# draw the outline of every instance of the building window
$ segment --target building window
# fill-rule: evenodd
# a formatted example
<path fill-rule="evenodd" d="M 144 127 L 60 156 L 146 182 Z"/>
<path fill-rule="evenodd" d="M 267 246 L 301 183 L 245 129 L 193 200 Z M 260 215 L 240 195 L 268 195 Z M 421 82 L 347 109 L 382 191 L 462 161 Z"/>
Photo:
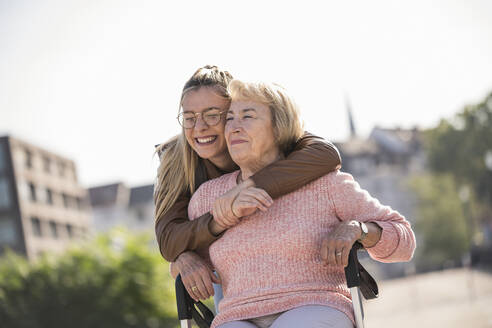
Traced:
<path fill-rule="evenodd" d="M 34 217 L 32 219 L 31 217 L 32 231 L 32 232 L 35 236 L 40 237 L 42 236 L 41 223 L 39 219 L 40 218 Z"/>
<path fill-rule="evenodd" d="M 51 236 L 56 239 L 58 238 L 58 233 L 57 226 L 56 222 L 52 221 L 50 221 L 49 224 L 50 228 Z"/>
<path fill-rule="evenodd" d="M 84 208 L 84 201 L 82 197 L 76 197 L 77 208 L 80 210 L 83 210 Z"/>
<path fill-rule="evenodd" d="M 0 218 L 0 244 L 2 244 L 15 245 L 17 237 L 16 230 L 14 223 L 14 221 L 11 217 L 5 216 L 1 217 Z"/>
<path fill-rule="evenodd" d="M 74 164 L 71 166 L 71 170 L 73 181 L 76 182 L 77 182 L 77 177 L 75 165 Z"/>
<path fill-rule="evenodd" d="M 51 169 L 51 161 L 49 157 L 45 156 L 44 158 L 43 156 L 43 164 L 44 170 L 46 173 L 50 173 Z"/>
<path fill-rule="evenodd" d="M 36 189 L 33 183 L 28 183 L 30 194 L 30 200 L 34 202 L 37 201 L 36 190 Z"/>
<path fill-rule="evenodd" d="M 32 158 L 33 156 L 31 152 L 27 150 L 25 152 L 25 164 L 27 168 L 32 168 Z"/>
<path fill-rule="evenodd" d="M 73 228 L 71 224 L 66 224 L 66 228 L 68 237 L 71 239 L 73 238 L 74 233 Z"/>
<path fill-rule="evenodd" d="M 2 172 L 6 167 L 6 153 L 2 144 L 0 144 L 0 172 Z"/>
<path fill-rule="evenodd" d="M 142 209 L 138 209 L 137 212 L 137 217 L 138 221 L 144 221 L 145 217 L 145 211 Z"/>
<path fill-rule="evenodd" d="M 4 177 L 0 176 L 0 210 L 9 208 L 11 205 L 11 195 L 10 193 L 8 181 L 6 177 Z"/>
<path fill-rule="evenodd" d="M 70 201 L 69 196 L 63 193 L 62 195 L 64 207 L 67 208 L 69 207 L 69 203 Z"/>
<path fill-rule="evenodd" d="M 53 196 L 52 192 L 48 187 L 46 190 L 46 200 L 47 204 L 48 204 L 52 205 L 53 203 Z"/>
<path fill-rule="evenodd" d="M 59 162 L 58 165 L 59 170 L 59 174 L 61 177 L 65 176 L 65 173 L 66 167 L 65 163 L 61 162 Z"/>

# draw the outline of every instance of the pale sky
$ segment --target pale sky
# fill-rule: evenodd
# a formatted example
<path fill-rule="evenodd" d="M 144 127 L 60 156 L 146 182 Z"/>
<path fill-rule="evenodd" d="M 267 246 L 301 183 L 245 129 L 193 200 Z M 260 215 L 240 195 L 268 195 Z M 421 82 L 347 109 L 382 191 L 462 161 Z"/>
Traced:
<path fill-rule="evenodd" d="M 270 80 L 285 86 L 300 105 L 307 130 L 334 141 L 342 141 L 348 137 L 348 123 L 344 98 L 349 97 L 359 134 L 365 136 L 376 125 L 387 127 L 432 127 L 443 117 L 450 118 L 466 104 L 480 102 L 492 88 L 492 1 L 485 0 L 351 1 L 240 1 L 54 0 L 0 0 L 0 135 L 8 134 L 75 160 L 81 183 L 86 186 L 122 181 L 132 186 L 153 182 L 157 166 L 153 146 L 180 132 L 176 119 L 180 92 L 184 83 L 198 67 L 213 63 L 227 69 L 237 78 Z"/>

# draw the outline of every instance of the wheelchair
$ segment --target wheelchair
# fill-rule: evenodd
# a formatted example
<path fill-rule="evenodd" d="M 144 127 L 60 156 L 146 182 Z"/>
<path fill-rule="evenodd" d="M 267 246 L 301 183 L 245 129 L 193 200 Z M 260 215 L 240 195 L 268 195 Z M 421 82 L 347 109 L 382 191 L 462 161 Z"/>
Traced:
<path fill-rule="evenodd" d="M 364 328 L 364 315 L 361 294 L 366 300 L 373 299 L 378 297 L 378 286 L 374 279 L 359 262 L 357 252 L 364 249 L 362 245 L 357 242 L 352 248 L 349 255 L 349 263 L 345 270 L 346 281 L 351 294 L 353 306 L 356 328 Z M 175 282 L 177 308 L 178 316 L 182 328 L 191 328 L 193 319 L 199 328 L 209 328 L 214 317 L 213 312 L 205 306 L 202 302 L 193 300 L 189 295 L 183 283 L 180 275 L 178 275 Z"/>

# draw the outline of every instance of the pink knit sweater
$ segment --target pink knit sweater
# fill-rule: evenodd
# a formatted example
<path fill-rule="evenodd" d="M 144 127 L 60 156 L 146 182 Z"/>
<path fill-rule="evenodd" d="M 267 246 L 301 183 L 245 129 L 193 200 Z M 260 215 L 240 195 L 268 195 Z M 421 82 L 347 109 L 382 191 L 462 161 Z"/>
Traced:
<path fill-rule="evenodd" d="M 322 266 L 320 255 L 321 239 L 342 220 L 374 221 L 383 229 L 381 239 L 376 245 L 367 250 L 373 259 L 384 262 L 407 261 L 411 259 L 415 248 L 415 238 L 409 223 L 402 215 L 374 199 L 354 181 L 351 175 L 337 171 L 324 176 L 300 189 L 275 200 L 273 205 L 265 212 L 258 211 L 254 214 L 245 218 L 236 226 L 226 231 L 222 237 L 210 246 L 210 260 L 221 277 L 224 297 L 219 306 L 220 312 L 213 321 L 212 328 L 230 321 L 248 319 L 276 313 L 309 304 L 327 305 L 343 312 L 353 321 L 353 313 L 350 296 L 342 266 Z M 204 183 L 192 196 L 188 209 L 190 219 L 194 219 L 206 212 L 211 210 L 215 199 L 236 185 L 237 171 Z"/>

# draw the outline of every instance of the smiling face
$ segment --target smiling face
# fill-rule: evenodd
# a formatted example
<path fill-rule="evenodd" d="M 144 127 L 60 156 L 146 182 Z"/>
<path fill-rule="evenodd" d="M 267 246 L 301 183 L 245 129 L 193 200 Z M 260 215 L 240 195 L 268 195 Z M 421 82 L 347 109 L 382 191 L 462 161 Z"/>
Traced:
<path fill-rule="evenodd" d="M 270 109 L 267 105 L 252 101 L 232 101 L 231 105 L 226 117 L 226 122 L 225 133 L 228 147 L 231 157 L 240 167 L 243 172 L 243 178 L 245 172 L 253 174 L 259 170 L 277 159 L 280 152 L 275 140 Z"/>
<path fill-rule="evenodd" d="M 222 169 L 228 168 L 231 164 L 231 160 L 227 150 L 224 134 L 224 113 L 218 125 L 210 126 L 205 123 L 201 115 L 197 115 L 196 122 L 194 128 L 184 129 L 186 138 L 189 144 L 198 155 L 202 158 L 210 160 L 213 164 Z M 230 101 L 222 96 L 212 87 L 201 87 L 200 89 L 188 91 L 183 98 L 182 103 L 182 111 L 188 115 L 200 113 L 204 115 L 209 111 L 214 110 L 225 111 L 229 108 Z"/>

